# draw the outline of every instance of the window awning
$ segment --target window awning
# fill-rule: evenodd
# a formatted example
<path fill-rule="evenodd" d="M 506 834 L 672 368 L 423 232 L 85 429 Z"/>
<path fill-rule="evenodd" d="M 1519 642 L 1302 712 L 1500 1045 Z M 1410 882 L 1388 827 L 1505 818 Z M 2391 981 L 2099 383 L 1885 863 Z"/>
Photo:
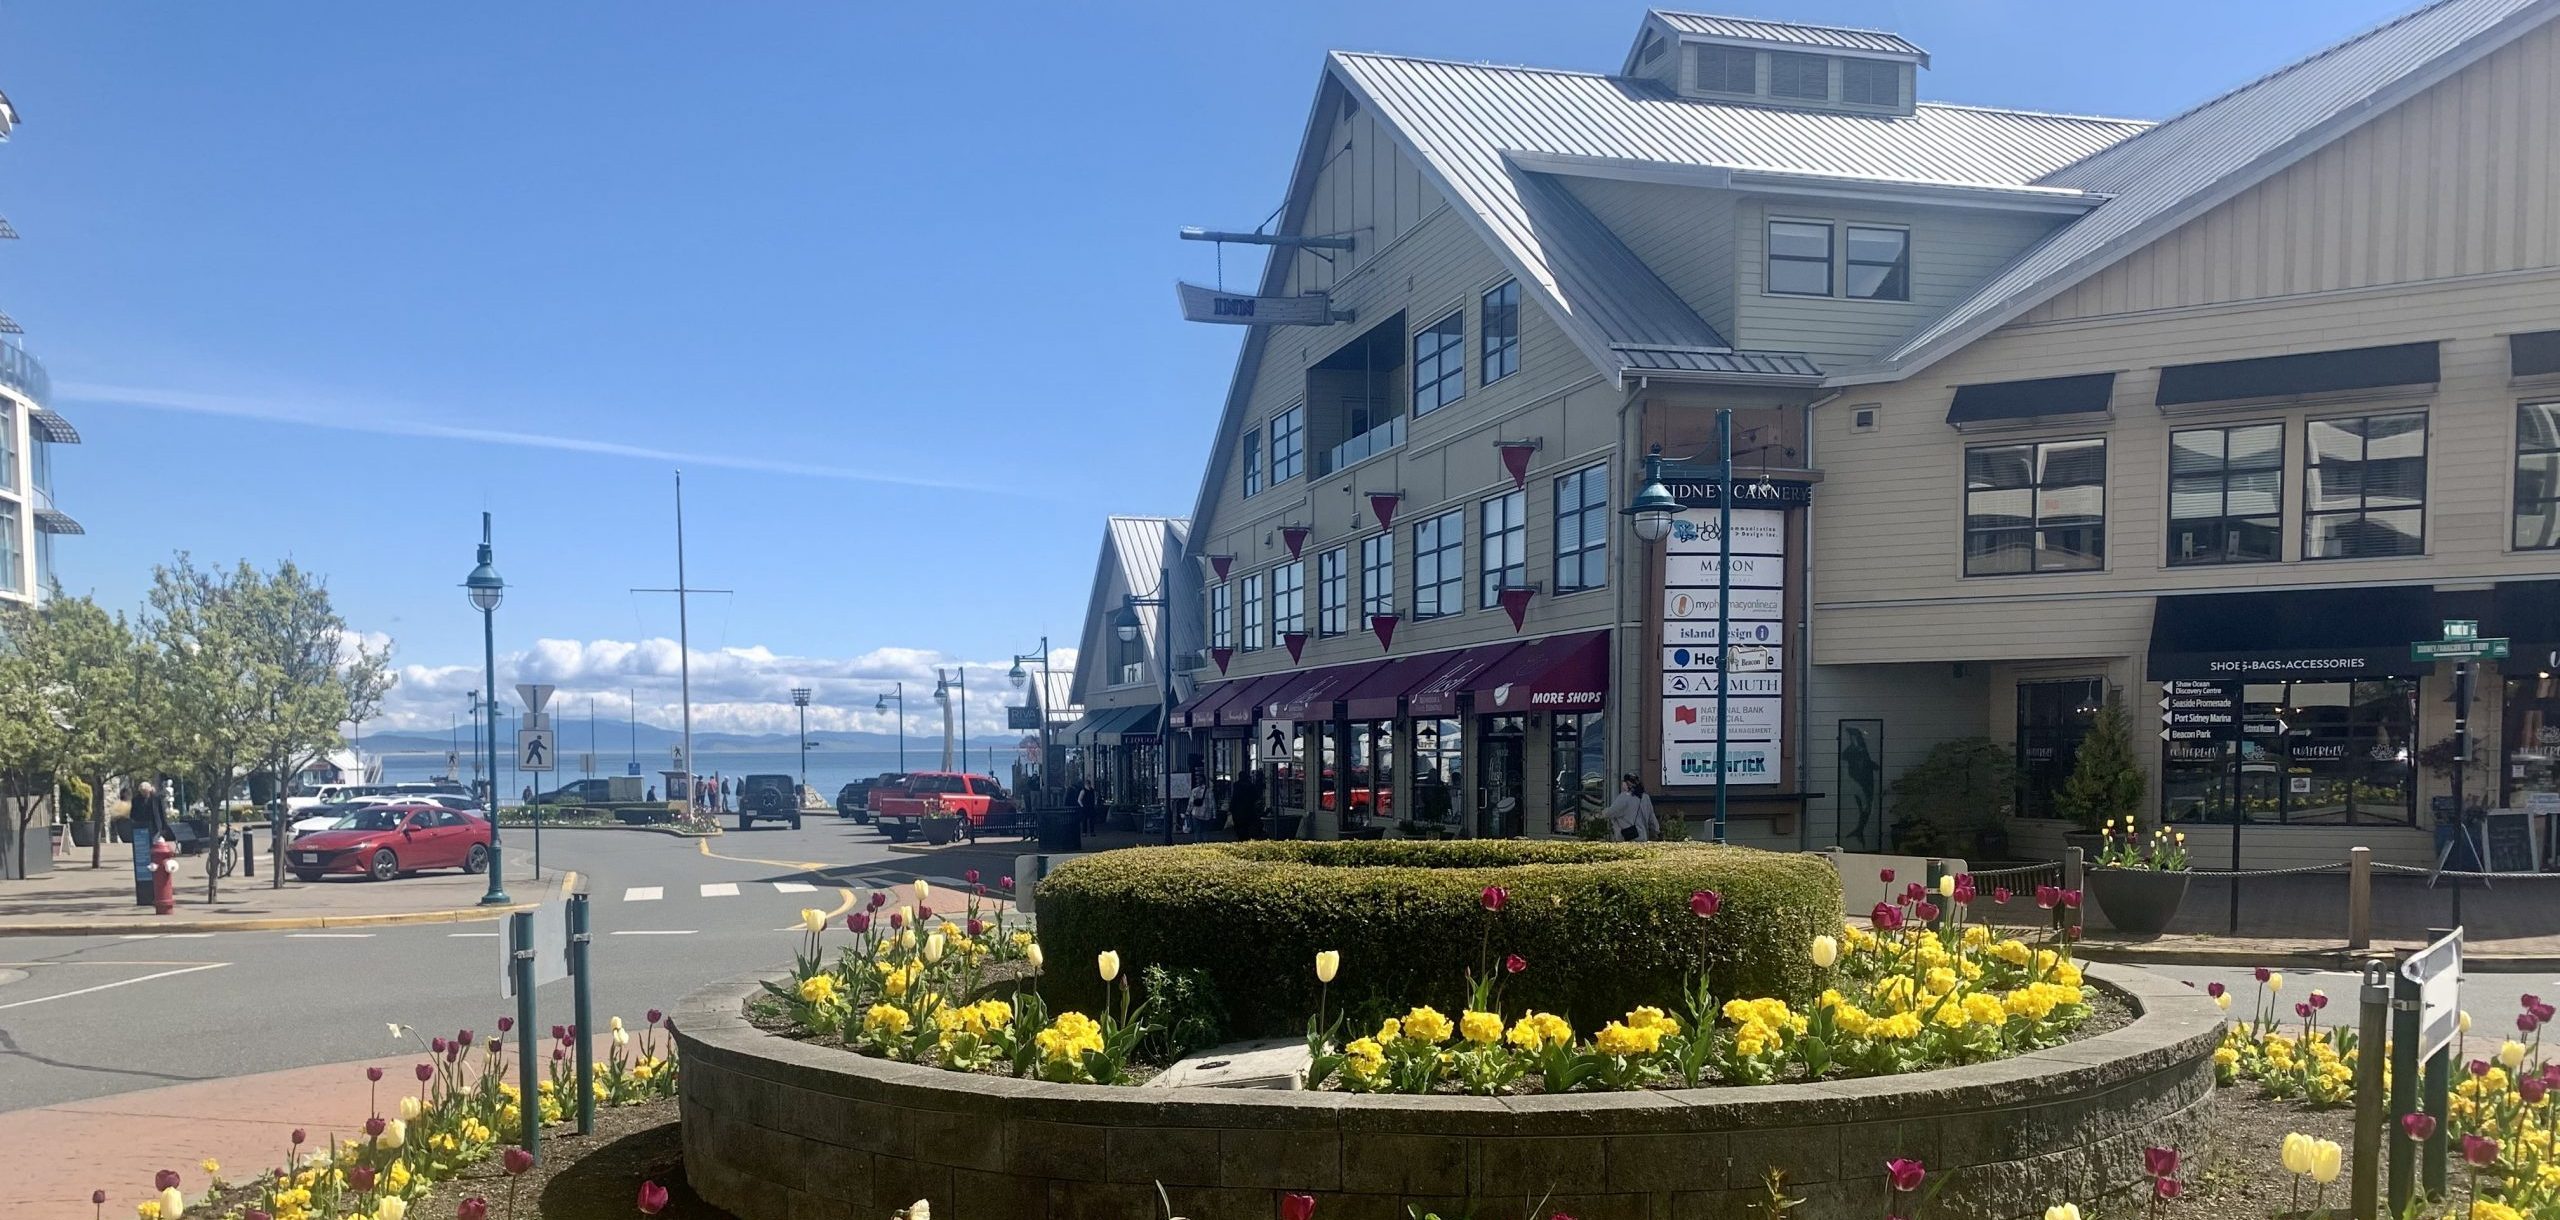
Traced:
<path fill-rule="evenodd" d="M 1223 682 L 1199 688 L 1192 697 L 1175 708 L 1172 715 L 1172 726 L 1177 729 L 1204 727 L 1214 722 L 1210 717 L 1216 705 L 1233 695 L 1240 682 Z"/>
<path fill-rule="evenodd" d="M 1261 714 L 1260 710 L 1271 694 L 1296 679 L 1297 674 L 1284 672 L 1246 680 L 1249 684 L 1234 697 L 1216 709 L 1214 722 L 1220 727 L 1250 727 Z"/>
<path fill-rule="evenodd" d="M 2105 372 L 2070 376 L 1958 386 L 1945 422 L 1955 427 L 2105 412 L 2109 409 L 2115 373 Z"/>
<path fill-rule="evenodd" d="M 1264 700 L 1270 718 L 1294 720 L 1332 720 L 1335 703 L 1364 678 L 1388 664 L 1383 660 L 1300 671 L 1297 682 L 1284 686 Z"/>
<path fill-rule="evenodd" d="M 1407 709 L 1416 717 L 1444 717 L 1458 714 L 1461 693 L 1470 689 L 1475 679 L 1526 646 L 1518 643 L 1504 642 L 1460 650 L 1453 654 L 1430 676 L 1407 693 Z"/>
<path fill-rule="evenodd" d="M 2560 330 L 2510 335 L 2511 376 L 2517 378 L 2560 373 Z"/>
<path fill-rule="evenodd" d="M 1098 725 L 1095 734 L 1095 744 L 1107 746 L 1155 742 L 1158 735 L 1160 707 L 1153 705 L 1112 709 L 1109 718 Z"/>
<path fill-rule="evenodd" d="M 56 509 L 42 508 L 34 512 L 34 526 L 41 532 L 57 535 L 85 535 L 85 528 L 74 519 Z"/>
<path fill-rule="evenodd" d="M 1495 666 L 1476 676 L 1471 686 L 1475 710 L 1502 713 L 1529 711 L 1580 711 L 1601 708 L 1606 702 L 1608 687 L 1609 632 L 1602 630 L 1547 637 L 1524 644 Z"/>
<path fill-rule="evenodd" d="M 31 428 L 38 439 L 49 443 L 72 444 L 80 443 L 80 435 L 67 419 L 51 409 L 39 406 L 32 409 L 29 414 Z"/>
<path fill-rule="evenodd" d="M 2431 385 L 2439 380 L 2438 343 L 2423 342 L 2163 367 L 2155 400 L 2157 406 L 2314 394 L 2389 387 Z"/>
<path fill-rule="evenodd" d="M 2440 637 L 2435 591 L 2426 585 L 2369 588 L 2267 591 L 2166 596 L 2156 598 L 2146 673 L 2149 680 L 2327 681 L 2424 673 L 2433 667 L 2410 659 L 2410 643 Z"/>
<path fill-rule="evenodd" d="M 1390 659 L 1346 691 L 1343 697 L 1346 717 L 1353 721 L 1394 719 L 1401 713 L 1401 700 L 1408 690 L 1432 675 L 1455 655 L 1449 651 Z"/>
<path fill-rule="evenodd" d="M 2481 635 L 2510 638 L 2515 669 L 2548 667 L 2555 652 L 2560 652 L 2560 580 L 2502 581 L 2492 588 L 2488 612 L 2481 615 Z"/>
<path fill-rule="evenodd" d="M 1097 727 L 1112 709 L 1090 709 L 1070 726 L 1059 731 L 1057 738 L 1060 742 L 1080 745 L 1091 745 Z"/>

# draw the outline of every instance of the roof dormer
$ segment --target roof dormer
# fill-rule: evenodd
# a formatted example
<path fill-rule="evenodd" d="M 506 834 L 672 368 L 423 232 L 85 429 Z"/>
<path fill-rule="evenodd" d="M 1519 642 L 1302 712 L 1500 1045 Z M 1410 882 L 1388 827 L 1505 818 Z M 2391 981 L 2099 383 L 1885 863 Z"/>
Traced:
<path fill-rule="evenodd" d="M 1928 65 L 1928 53 L 1899 36 L 1887 32 L 1655 10 L 1648 13 L 1622 74 L 1656 80 L 1680 96 L 1706 101 L 1863 114 L 1908 115 L 1915 107 L 1917 70 Z"/>

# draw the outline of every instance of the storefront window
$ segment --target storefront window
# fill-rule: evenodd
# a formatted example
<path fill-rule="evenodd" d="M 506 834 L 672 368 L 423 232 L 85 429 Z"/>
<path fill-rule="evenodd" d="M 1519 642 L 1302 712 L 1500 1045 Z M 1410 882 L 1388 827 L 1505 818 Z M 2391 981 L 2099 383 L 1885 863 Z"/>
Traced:
<path fill-rule="evenodd" d="M 1607 773 L 1605 723 L 1603 713 L 1558 713 L 1551 718 L 1551 757 L 1554 770 L 1554 795 L 1550 816 L 1550 833 L 1572 835 L 1604 808 L 1614 788 Z"/>
<path fill-rule="evenodd" d="M 1393 796 L 1395 745 L 1392 721 L 1355 722 L 1351 727 L 1352 757 L 1351 797 L 1354 814 L 1370 816 L 1392 816 L 1394 811 Z"/>
<path fill-rule="evenodd" d="M 2501 808 L 2529 808 L 2535 795 L 2560 796 L 2560 682 L 2547 671 L 2536 671 L 2535 675 L 2510 678 L 2505 683 L 2503 784 Z"/>
<path fill-rule="evenodd" d="M 1485 716 L 1481 721 L 1478 808 L 1483 812 L 1479 833 L 1488 838 L 1520 838 L 1525 832 L 1525 718 L 1518 716 Z"/>
<path fill-rule="evenodd" d="M 1305 738 L 1303 726 L 1293 741 L 1288 759 L 1272 765 L 1269 790 L 1269 803 L 1272 808 L 1305 811 L 1308 807 L 1303 763 Z"/>
<path fill-rule="evenodd" d="M 1455 719 L 1426 719 L 1413 722 L 1411 771 L 1415 808 L 1412 815 L 1415 821 L 1454 824 L 1456 807 L 1453 795 L 1463 786 L 1461 727 Z"/>
<path fill-rule="evenodd" d="M 2056 817 L 2055 799 L 2076 763 L 2079 745 L 2089 731 L 2104 698 L 2104 682 L 2096 678 L 2019 683 L 2015 723 L 2019 786 L 2018 817 Z"/>
<path fill-rule="evenodd" d="M 2243 731 L 2235 776 L 2230 747 L 2218 744 L 2172 744 L 2164 748 L 2163 816 L 2174 821 L 2230 822 L 2236 785 L 2241 810 L 2249 822 L 2289 824 L 2415 824 L 2413 735 L 2417 682 L 2401 678 L 2331 683 L 2249 684 L 2243 690 Z"/>

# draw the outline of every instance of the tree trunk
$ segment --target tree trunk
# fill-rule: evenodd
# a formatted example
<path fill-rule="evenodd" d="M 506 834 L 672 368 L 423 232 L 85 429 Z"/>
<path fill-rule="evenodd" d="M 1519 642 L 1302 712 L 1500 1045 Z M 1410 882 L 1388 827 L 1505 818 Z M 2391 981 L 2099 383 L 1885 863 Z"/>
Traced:
<path fill-rule="evenodd" d="M 101 775 L 93 781 L 90 814 L 93 827 L 91 868 L 95 870 L 102 867 L 103 842 L 105 838 L 109 820 L 105 812 L 106 796 L 105 776 Z"/>

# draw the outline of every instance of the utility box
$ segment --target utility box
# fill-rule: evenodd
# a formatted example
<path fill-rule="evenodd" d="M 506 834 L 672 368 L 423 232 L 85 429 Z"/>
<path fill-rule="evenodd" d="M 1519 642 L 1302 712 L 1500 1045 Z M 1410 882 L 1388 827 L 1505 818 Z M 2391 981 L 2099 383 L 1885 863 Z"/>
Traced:
<path fill-rule="evenodd" d="M 642 777 L 636 775 L 604 777 L 608 786 L 607 803 L 631 803 L 643 801 L 644 797 Z"/>

